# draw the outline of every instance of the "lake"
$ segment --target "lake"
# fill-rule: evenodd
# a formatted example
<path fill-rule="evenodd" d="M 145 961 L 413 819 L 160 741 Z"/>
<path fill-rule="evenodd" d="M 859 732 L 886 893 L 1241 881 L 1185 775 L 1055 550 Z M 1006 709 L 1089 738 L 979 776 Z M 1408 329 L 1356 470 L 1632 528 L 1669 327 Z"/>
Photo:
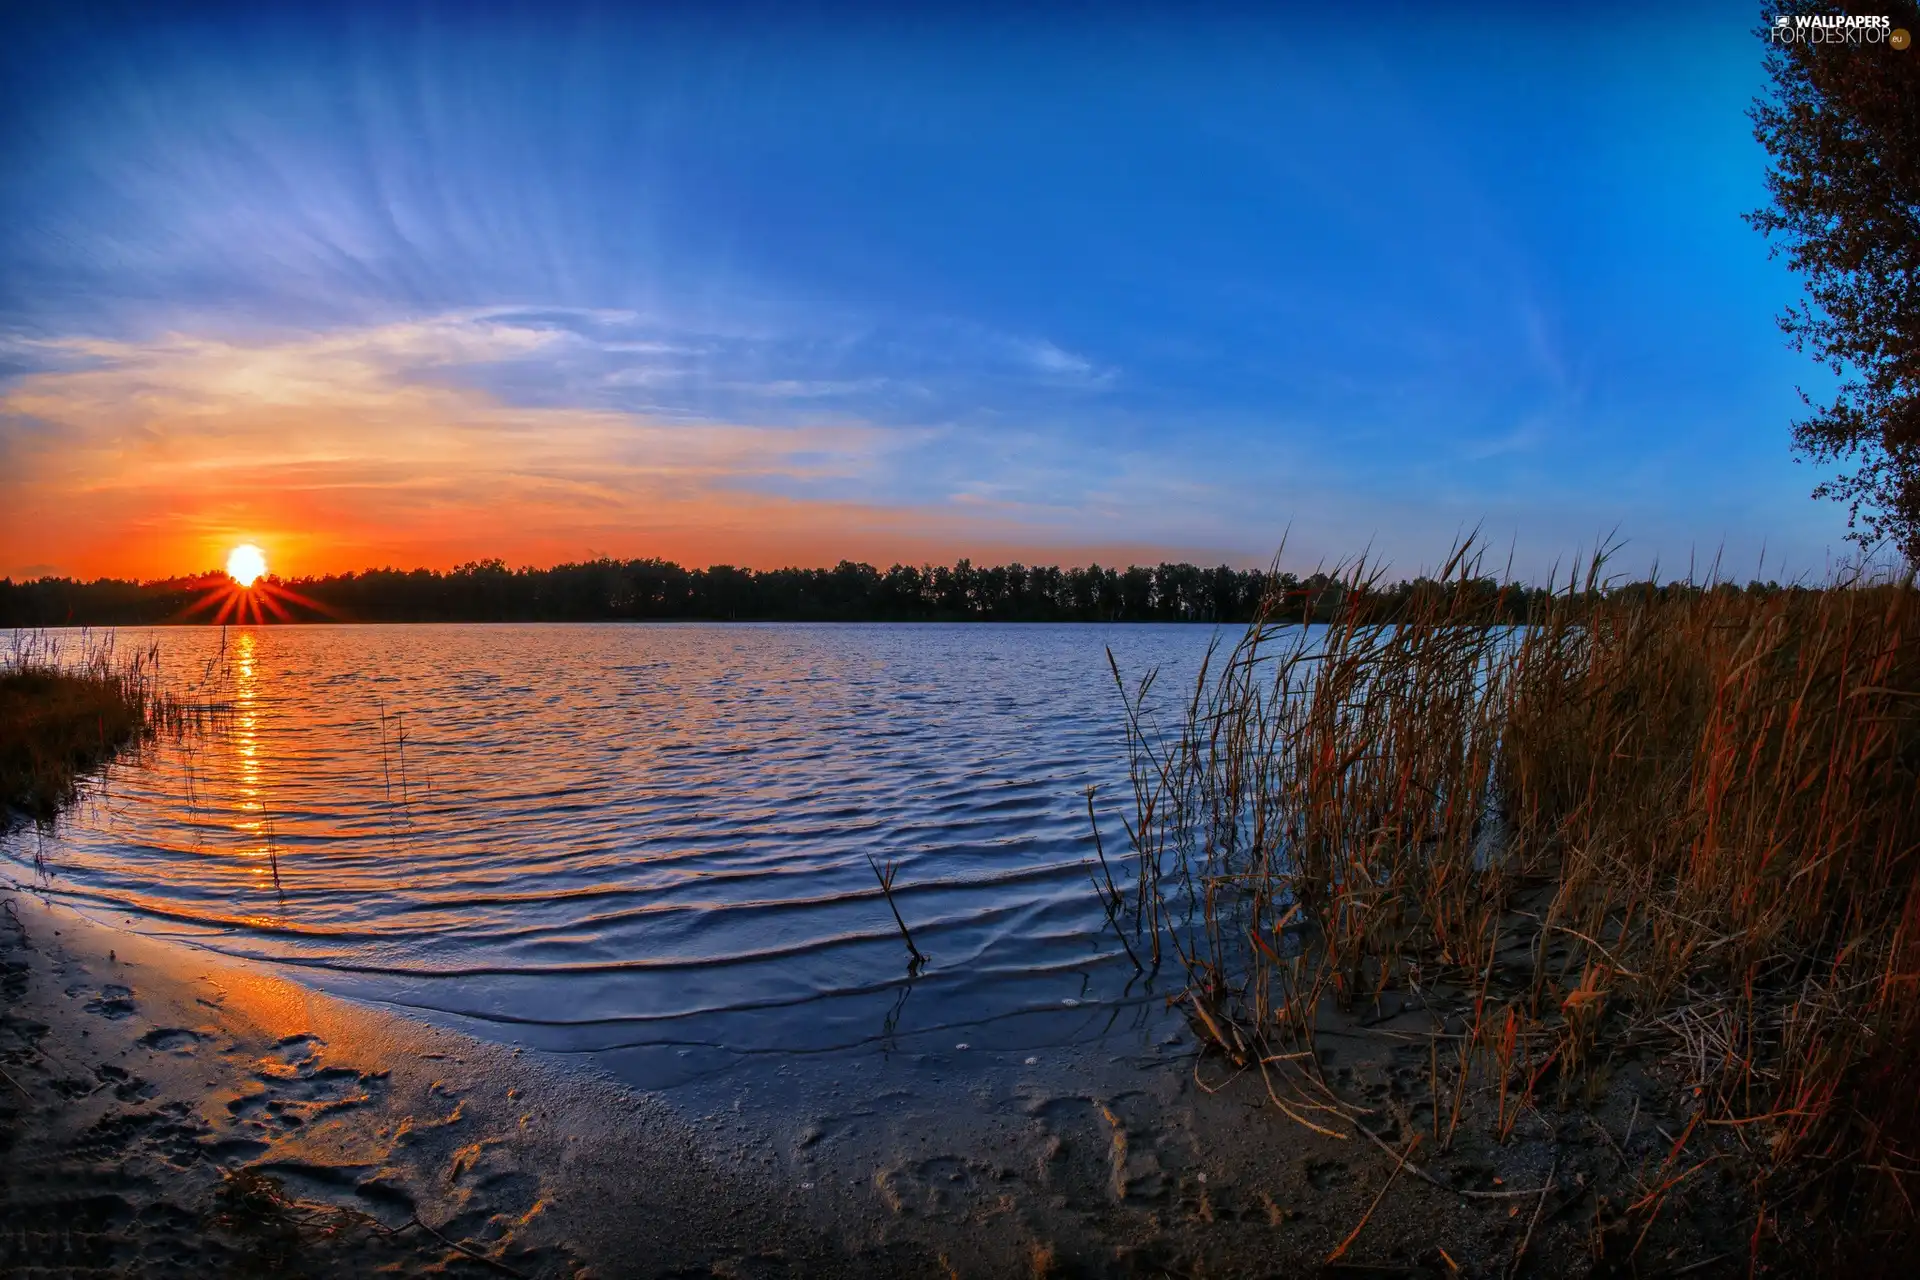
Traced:
<path fill-rule="evenodd" d="M 1084 1040 L 1150 1022 L 1151 995 L 1108 930 L 1090 882 L 1086 787 L 1099 786 L 1110 856 L 1126 852 L 1116 808 L 1127 798 L 1124 738 L 1106 647 L 1131 678 L 1156 665 L 1176 687 L 1190 678 L 1215 631 L 1198 625 L 679 625 L 324 626 L 123 630 L 120 648 L 158 643 L 169 682 L 216 689 L 234 714 L 213 736 L 112 765 L 97 792 L 48 835 L 16 830 L 0 847 L 15 879 L 104 922 L 282 966 L 309 983 L 536 1048 L 616 1058 L 623 1075 L 648 1086 L 718 1069 L 747 1055 L 828 1053 L 927 1038 L 1008 1049 Z M 871 864 L 898 864 L 894 900 L 930 964 L 915 976 Z"/>

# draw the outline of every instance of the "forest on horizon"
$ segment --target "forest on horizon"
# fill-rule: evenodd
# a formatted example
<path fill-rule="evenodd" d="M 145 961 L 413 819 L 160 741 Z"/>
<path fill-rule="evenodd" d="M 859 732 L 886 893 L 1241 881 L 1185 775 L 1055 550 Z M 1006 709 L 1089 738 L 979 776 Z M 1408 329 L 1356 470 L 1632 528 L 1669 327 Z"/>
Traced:
<path fill-rule="evenodd" d="M 1551 588 L 1483 577 L 1354 583 L 1342 572 L 1298 574 L 1166 563 L 1150 567 L 974 566 L 964 559 L 951 566 L 890 566 L 844 561 L 832 568 L 754 570 L 722 565 L 697 570 L 651 557 L 510 569 L 500 559 L 473 561 L 448 571 L 380 569 L 284 580 L 270 577 L 245 590 L 220 573 L 156 580 L 0 579 L 0 628 L 193 624 L 225 620 L 236 600 L 252 602 L 246 616 L 274 622 L 808 621 L 1249 622 L 1272 591 L 1286 616 L 1327 622 L 1354 603 L 1365 617 L 1391 619 L 1421 592 L 1464 589 L 1476 597 L 1469 611 L 1491 623 L 1524 623 L 1547 605 Z M 1630 583 L 1609 590 L 1695 591 L 1687 584 Z M 1747 591 L 1778 591 L 1779 583 L 1752 583 Z"/>

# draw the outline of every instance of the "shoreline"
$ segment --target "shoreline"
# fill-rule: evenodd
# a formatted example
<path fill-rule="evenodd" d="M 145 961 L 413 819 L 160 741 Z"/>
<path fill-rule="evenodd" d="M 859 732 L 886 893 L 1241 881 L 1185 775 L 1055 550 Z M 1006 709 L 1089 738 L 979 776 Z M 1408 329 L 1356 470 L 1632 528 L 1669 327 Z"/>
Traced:
<path fill-rule="evenodd" d="M 74 1274 L 244 1274 L 262 1233 L 286 1235 L 296 1273 L 353 1275 L 375 1270 L 573 1276 L 624 1275 L 607 1260 L 644 1249 L 651 1272 L 722 1265 L 751 1253 L 783 1258 L 801 1273 L 832 1270 L 834 1243 L 801 1225 L 769 1184 L 717 1166 L 668 1107 L 579 1069 L 310 990 L 255 964 L 114 930 L 20 893 L 1 920 L 7 1003 L 0 1021 L 0 1127 L 9 1143 L 0 1254 L 7 1264 Z M 223 1227 L 223 1192 L 242 1171 L 274 1179 L 297 1209 Z"/>
<path fill-rule="evenodd" d="M 1 915 L 0 1138 L 7 1144 L 0 1260 L 34 1274 L 247 1275 L 264 1258 L 275 1275 L 900 1276 L 1295 1274 L 1428 1276 L 1592 1273 L 1587 1227 L 1597 1195 L 1630 1185 L 1626 1159 L 1657 1162 L 1664 1145 L 1650 1111 L 1624 1145 L 1570 1132 L 1494 1145 L 1471 1133 L 1438 1170 L 1459 1185 L 1552 1188 L 1552 1195 L 1467 1200 L 1420 1181 L 1367 1143 L 1319 1136 L 1289 1122 L 1268 1104 L 1260 1082 L 1182 1044 L 1167 1059 L 1061 1052 L 1024 1073 L 961 1045 L 776 1067 L 709 1088 L 643 1094 L 591 1066 L 484 1040 L 302 986 L 264 965 L 107 927 L 21 891 Z M 1703 1217 L 1657 1228 L 1642 1271 L 1744 1275 L 1738 1211 L 1720 1189 Z M 1379 1039 L 1334 1033 L 1326 1042 L 1342 1091 L 1391 1102 L 1407 1069 Z"/>

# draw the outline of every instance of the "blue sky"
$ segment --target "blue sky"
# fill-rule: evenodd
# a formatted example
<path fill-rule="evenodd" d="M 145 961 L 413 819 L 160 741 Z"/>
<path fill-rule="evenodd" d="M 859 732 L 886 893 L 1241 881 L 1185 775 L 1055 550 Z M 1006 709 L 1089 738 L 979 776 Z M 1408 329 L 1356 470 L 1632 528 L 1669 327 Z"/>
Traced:
<path fill-rule="evenodd" d="M 1559 15 L 1535 9 L 1052 10 L 1037 15 L 575 7 L 548 5 L 8 18 L 0 184 L 0 489 L 13 505 L 0 572 L 140 572 L 244 535 L 302 566 L 659 554 L 770 565 L 796 560 L 1187 558 L 1262 563 L 1287 529 L 1297 562 L 1373 548 L 1411 572 L 1476 524 L 1532 574 L 1617 526 L 1632 568 L 1724 552 L 1739 573 L 1816 571 L 1841 548 L 1845 514 L 1806 496 L 1819 477 L 1787 455 L 1796 384 L 1821 389 L 1821 372 L 1785 347 L 1772 318 L 1798 289 L 1739 214 L 1762 203 L 1764 162 L 1744 114 L 1763 81 L 1754 13 L 1740 5 Z M 48 527 L 56 512 L 90 512 L 86 537 Z"/>

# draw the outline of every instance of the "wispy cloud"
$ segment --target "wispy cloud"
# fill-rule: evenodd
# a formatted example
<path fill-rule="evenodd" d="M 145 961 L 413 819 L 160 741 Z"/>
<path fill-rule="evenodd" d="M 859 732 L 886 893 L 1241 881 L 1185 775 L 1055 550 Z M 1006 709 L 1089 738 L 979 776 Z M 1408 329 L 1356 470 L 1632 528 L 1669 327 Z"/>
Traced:
<path fill-rule="evenodd" d="M 1021 354 L 1036 370 L 1049 377 L 1089 388 L 1103 387 L 1112 383 L 1119 374 L 1116 369 L 1098 367 L 1091 359 L 1065 350 L 1049 340 L 1016 341 L 1015 346 Z"/>
<path fill-rule="evenodd" d="M 1082 465 L 1075 483 L 1051 487 L 1043 502 L 1012 479 L 1045 444 L 999 458 L 960 446 L 971 463 L 928 485 L 929 460 L 952 453 L 949 429 L 875 425 L 841 413 L 820 421 L 744 421 L 652 414 L 595 399 L 608 383 L 659 388 L 692 378 L 705 396 L 816 403 L 883 390 L 886 380 L 709 379 L 683 363 L 704 358 L 700 340 L 636 340 L 634 316 L 485 310 L 254 343 L 179 334 L 144 342 L 83 338 L 10 341 L 7 353 L 29 369 L 0 392 L 0 495 L 11 573 L 58 564 L 70 571 L 160 575 L 217 563 L 223 546 L 242 537 L 265 542 L 285 566 L 314 570 L 504 553 L 532 559 L 580 555 L 587 546 L 769 563 L 797 556 L 896 555 L 974 547 L 1103 546 L 1104 522 L 1071 523 L 1076 499 L 1101 472 Z M 974 500 L 998 489 L 989 509 Z"/>

